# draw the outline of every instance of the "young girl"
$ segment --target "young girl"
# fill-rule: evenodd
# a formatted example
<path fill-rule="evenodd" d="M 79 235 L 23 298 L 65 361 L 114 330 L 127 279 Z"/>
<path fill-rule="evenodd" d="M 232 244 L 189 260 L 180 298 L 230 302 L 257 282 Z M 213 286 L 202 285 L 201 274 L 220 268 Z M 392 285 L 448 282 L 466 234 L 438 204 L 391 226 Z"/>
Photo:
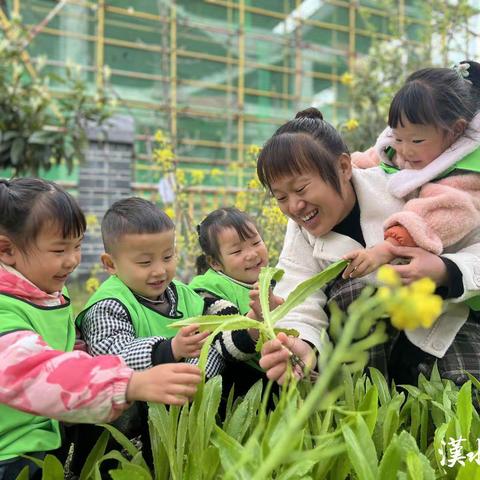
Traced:
<path fill-rule="evenodd" d="M 395 96 L 390 107 L 388 123 L 389 127 L 380 135 L 375 146 L 364 154 L 354 154 L 352 160 L 356 166 L 365 167 L 380 163 L 382 167 L 389 175 L 388 189 L 393 196 L 408 199 L 402 211 L 390 216 L 384 224 L 384 241 L 366 250 L 357 250 L 344 257 L 352 261 L 343 276 L 362 276 L 393 260 L 390 245 L 419 246 L 438 255 L 480 226 L 480 116 L 477 112 L 480 108 L 480 64 L 466 60 L 453 68 L 427 68 L 418 71 L 409 76 L 405 84 Z"/>
<path fill-rule="evenodd" d="M 274 195 L 282 212 L 290 218 L 279 263 L 285 274 L 275 288 L 275 293 L 284 297 L 299 283 L 316 274 L 352 250 L 375 245 L 383 239 L 383 221 L 401 209 L 404 202 L 390 195 L 387 189 L 387 176 L 380 168 L 353 169 L 347 147 L 336 130 L 324 120 L 317 109 L 309 109 L 298 113 L 295 119 L 281 126 L 267 142 L 259 155 L 257 171 L 260 180 Z M 407 256 L 412 259 L 409 265 L 394 266 L 404 281 L 409 283 L 419 277 L 430 276 L 442 290 L 443 298 L 451 298 L 444 313 L 431 328 L 395 333 L 382 353 L 389 372 L 403 373 L 402 382 L 415 383 L 420 371 L 428 370 L 437 359 L 441 375 L 458 383 L 465 381 L 464 369 L 480 378 L 480 324 L 464 301 L 479 291 L 477 270 L 480 248 L 480 244 L 470 245 L 465 240 L 457 246 L 461 252 L 440 257 L 421 249 L 393 247 L 393 252 L 399 256 Z M 329 325 L 327 303 L 334 299 L 344 308 L 355 299 L 362 287 L 359 279 L 337 280 L 327 287 L 317 291 L 282 319 L 279 326 L 296 329 L 301 335 L 297 340 L 280 334 L 279 339 L 265 344 L 260 363 L 270 378 L 283 382 L 289 356 L 282 344 L 288 347 L 306 363 L 314 363 L 315 359 L 309 344 L 313 344 L 322 354 L 321 334 Z"/>
<path fill-rule="evenodd" d="M 206 304 L 206 314 L 225 315 L 241 314 L 256 317 L 250 311 L 250 293 L 258 279 L 261 268 L 268 265 L 268 251 L 252 219 L 246 213 L 232 207 L 214 210 L 197 227 L 200 246 L 203 253 L 197 261 L 200 274 L 190 282 L 190 286 L 203 296 Z M 245 383 L 245 389 L 251 384 L 255 376 L 252 368 L 238 362 L 250 359 L 255 355 L 255 343 L 258 331 L 238 330 L 224 333 L 216 338 L 213 345 L 226 363 L 227 371 L 223 375 L 224 379 L 231 378 L 234 371 L 236 391 L 242 388 L 240 384 L 241 377 L 248 377 Z M 234 365 L 229 374 L 229 365 Z"/>
<path fill-rule="evenodd" d="M 93 358 L 81 351 L 74 351 L 75 332 L 70 301 L 64 288 L 65 281 L 80 263 L 80 248 L 86 225 L 84 216 L 74 199 L 52 182 L 31 178 L 10 180 L 0 180 L 0 479 L 14 479 L 25 465 L 29 465 L 31 473 L 36 467 L 21 456 L 27 454 L 41 458 L 59 447 L 62 441 L 59 420 L 71 422 L 108 422 L 119 416 L 134 400 L 154 401 L 172 404 L 183 404 L 195 391 L 201 375 L 197 367 L 183 364 L 166 364 L 141 372 L 134 372 L 117 356 L 101 356 Z"/>

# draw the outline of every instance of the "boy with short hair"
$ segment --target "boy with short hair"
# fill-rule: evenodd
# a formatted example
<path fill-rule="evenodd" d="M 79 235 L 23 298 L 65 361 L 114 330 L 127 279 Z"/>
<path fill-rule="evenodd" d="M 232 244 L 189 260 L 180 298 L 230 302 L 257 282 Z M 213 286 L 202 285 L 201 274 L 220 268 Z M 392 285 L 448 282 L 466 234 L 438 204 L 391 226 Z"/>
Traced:
<path fill-rule="evenodd" d="M 180 361 L 186 358 L 197 357 L 208 332 L 198 333 L 198 325 L 190 325 L 177 332 L 168 325 L 174 321 L 203 314 L 205 301 L 189 287 L 174 278 L 177 263 L 175 252 L 175 233 L 173 221 L 154 204 L 138 197 L 131 197 L 115 202 L 106 212 L 101 226 L 105 252 L 101 257 L 104 267 L 111 275 L 91 297 L 77 319 L 90 353 L 96 355 L 109 353 L 122 356 L 128 365 L 135 370 L 142 370 L 158 364 Z M 221 355 L 211 348 L 206 371 L 207 378 L 217 374 L 222 362 L 215 359 Z"/>

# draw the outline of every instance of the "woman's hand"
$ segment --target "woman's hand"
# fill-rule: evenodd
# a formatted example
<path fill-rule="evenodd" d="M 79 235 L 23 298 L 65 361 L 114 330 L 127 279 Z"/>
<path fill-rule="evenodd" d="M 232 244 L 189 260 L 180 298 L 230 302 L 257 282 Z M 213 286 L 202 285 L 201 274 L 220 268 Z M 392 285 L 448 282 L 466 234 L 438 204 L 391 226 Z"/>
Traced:
<path fill-rule="evenodd" d="M 305 365 L 310 370 L 315 367 L 316 363 L 315 353 L 311 347 L 301 339 L 287 336 L 284 332 L 280 332 L 275 340 L 271 340 L 265 343 L 262 349 L 260 362 L 260 366 L 266 371 L 267 377 L 271 380 L 277 381 L 280 385 L 284 383 L 287 375 L 288 367 L 292 354 L 296 355 Z M 296 378 L 302 378 L 304 372 L 300 372 L 296 367 L 293 371 Z"/>
<path fill-rule="evenodd" d="M 432 279 L 437 286 L 444 286 L 447 281 L 447 269 L 444 263 L 440 257 L 419 247 L 410 247 L 392 246 L 391 251 L 396 257 L 405 258 L 410 260 L 408 264 L 404 265 L 392 265 L 392 267 L 400 276 L 404 284 L 409 284 L 421 278 L 428 277 Z"/>

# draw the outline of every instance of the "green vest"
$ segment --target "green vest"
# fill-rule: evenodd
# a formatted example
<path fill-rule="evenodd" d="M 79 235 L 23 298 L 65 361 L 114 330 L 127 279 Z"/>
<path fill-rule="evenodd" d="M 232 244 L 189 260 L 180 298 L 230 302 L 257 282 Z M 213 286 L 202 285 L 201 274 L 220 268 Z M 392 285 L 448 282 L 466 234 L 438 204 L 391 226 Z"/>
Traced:
<path fill-rule="evenodd" d="M 249 294 L 251 289 L 244 285 L 236 282 L 229 277 L 222 275 L 210 268 L 205 274 L 194 277 L 190 283 L 189 286 L 198 292 L 204 291 L 212 294 L 215 296 L 229 301 L 236 305 L 241 315 L 245 315 L 250 309 L 249 305 L 250 299 Z"/>
<path fill-rule="evenodd" d="M 172 338 L 179 330 L 170 328 L 169 324 L 176 320 L 187 318 L 203 314 L 204 302 L 202 298 L 190 288 L 181 282 L 175 280 L 171 284 L 177 296 L 177 311 L 175 317 L 165 316 L 158 312 L 140 303 L 131 290 L 115 275 L 113 275 L 105 281 L 93 295 L 89 299 L 84 309 L 77 317 L 76 321 L 79 327 L 88 309 L 100 301 L 108 299 L 112 299 L 121 303 L 128 312 L 136 333 L 137 337 L 161 336 L 167 338 Z"/>
<path fill-rule="evenodd" d="M 66 304 L 52 307 L 37 306 L 23 300 L 4 294 L 0 294 L 0 334 L 17 330 L 28 330 L 33 331 L 40 335 L 47 344 L 54 349 L 64 351 L 72 351 L 75 340 L 75 329 L 72 310 L 69 298 Z M 58 448 L 61 443 L 61 435 L 58 421 L 25 413 L 2 404 L 0 404 L 0 461 L 10 459 L 27 453 L 48 451 Z"/>
<path fill-rule="evenodd" d="M 480 148 L 477 148 L 469 154 L 464 157 L 439 175 L 432 181 L 438 181 L 448 176 L 453 173 L 459 172 L 465 172 L 480 173 Z M 480 296 L 475 296 L 465 302 L 473 311 L 480 311 Z M 397 172 L 400 170 L 398 167 L 381 162 L 380 167 L 388 174 L 392 174 Z M 394 147 L 387 147 L 385 152 L 390 160 L 392 160 L 395 153 Z"/>
<path fill-rule="evenodd" d="M 476 173 L 480 173 L 480 148 L 477 148 L 469 154 L 464 157 L 451 166 L 431 181 L 436 181 L 446 177 L 457 171 Z M 392 174 L 401 170 L 396 166 L 381 162 L 379 166 L 388 174 Z M 393 147 L 387 147 L 385 152 L 391 161 L 396 153 Z"/>

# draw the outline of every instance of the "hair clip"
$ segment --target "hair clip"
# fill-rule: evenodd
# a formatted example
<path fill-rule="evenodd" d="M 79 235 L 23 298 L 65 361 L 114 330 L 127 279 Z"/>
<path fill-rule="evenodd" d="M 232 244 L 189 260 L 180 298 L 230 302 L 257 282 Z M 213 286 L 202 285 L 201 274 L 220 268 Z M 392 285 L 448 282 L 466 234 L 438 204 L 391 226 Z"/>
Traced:
<path fill-rule="evenodd" d="M 466 62 L 462 62 L 464 63 L 458 63 L 456 64 L 452 67 L 458 75 L 466 81 L 472 84 L 471 80 L 468 79 L 470 72 L 469 73 L 470 64 Z"/>

